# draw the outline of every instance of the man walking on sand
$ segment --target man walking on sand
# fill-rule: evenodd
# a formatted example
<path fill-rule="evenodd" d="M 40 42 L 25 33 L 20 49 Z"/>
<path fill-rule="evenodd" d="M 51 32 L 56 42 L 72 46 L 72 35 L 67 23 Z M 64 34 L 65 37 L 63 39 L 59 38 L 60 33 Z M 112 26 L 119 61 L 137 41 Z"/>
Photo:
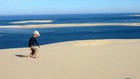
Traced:
<path fill-rule="evenodd" d="M 35 47 L 35 43 L 40 49 L 40 46 L 37 41 L 36 38 L 40 36 L 40 35 L 38 31 L 34 31 L 33 34 L 33 35 L 30 39 L 28 45 L 31 51 L 31 53 L 27 56 L 33 58 L 38 58 L 37 53 L 38 55 L 38 49 L 39 48 Z"/>

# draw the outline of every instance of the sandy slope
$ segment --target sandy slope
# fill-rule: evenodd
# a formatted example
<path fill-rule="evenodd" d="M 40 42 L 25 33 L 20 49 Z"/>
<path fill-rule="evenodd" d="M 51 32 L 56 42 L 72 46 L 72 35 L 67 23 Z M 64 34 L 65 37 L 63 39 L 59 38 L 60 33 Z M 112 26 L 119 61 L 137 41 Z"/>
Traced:
<path fill-rule="evenodd" d="M 39 53 L 40 57 L 39 59 L 27 58 L 23 56 L 28 55 L 30 51 L 26 48 L 20 48 L 12 49 L 0 50 L 0 78 L 3 79 L 140 79 L 140 40 L 94 40 L 96 41 L 91 40 L 88 40 L 84 41 L 77 41 L 60 43 L 47 45 L 42 46 Z"/>

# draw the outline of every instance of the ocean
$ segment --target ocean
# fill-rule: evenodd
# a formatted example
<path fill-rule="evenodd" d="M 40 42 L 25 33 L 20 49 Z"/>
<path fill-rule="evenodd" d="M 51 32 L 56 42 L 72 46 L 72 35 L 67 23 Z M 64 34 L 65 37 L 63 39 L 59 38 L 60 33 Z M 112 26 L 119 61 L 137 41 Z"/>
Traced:
<path fill-rule="evenodd" d="M 48 44 L 56 43 L 61 42 L 79 40 L 88 40 L 107 39 L 140 39 L 140 27 L 138 26 L 132 26 L 112 25 L 103 25 L 101 26 L 90 26 L 72 27 L 59 27 L 39 28 L 0 28 L 0 49 L 15 48 L 28 47 L 28 41 L 31 36 L 33 31 L 37 30 L 39 31 L 41 35 L 38 39 L 38 41 L 41 45 Z M 0 16 L 0 27 L 14 26 L 29 25 L 52 24 L 66 24 L 71 23 L 69 24 L 80 23 L 89 23 L 87 24 L 94 23 L 140 23 L 140 14 L 136 13 L 124 13 L 122 14 L 77 14 L 51 15 L 27 15 L 7 16 Z"/>

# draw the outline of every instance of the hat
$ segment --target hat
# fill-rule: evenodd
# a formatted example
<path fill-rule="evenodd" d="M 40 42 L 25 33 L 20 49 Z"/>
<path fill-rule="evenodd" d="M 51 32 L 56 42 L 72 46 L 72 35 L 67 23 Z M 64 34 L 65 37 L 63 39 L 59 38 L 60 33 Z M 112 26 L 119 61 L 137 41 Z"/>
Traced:
<path fill-rule="evenodd" d="M 40 35 L 38 31 L 34 31 L 33 34 L 37 34 L 39 37 Z"/>

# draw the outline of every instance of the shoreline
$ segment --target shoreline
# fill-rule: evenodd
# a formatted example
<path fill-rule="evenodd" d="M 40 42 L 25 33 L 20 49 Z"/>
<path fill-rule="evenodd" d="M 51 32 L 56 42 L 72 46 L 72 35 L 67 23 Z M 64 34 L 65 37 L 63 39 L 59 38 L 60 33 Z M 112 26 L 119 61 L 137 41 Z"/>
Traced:
<path fill-rule="evenodd" d="M 140 39 L 99 39 L 95 40 L 81 40 L 67 41 L 54 43 L 41 45 L 41 47 L 48 46 L 48 45 L 52 45 L 64 43 L 73 43 L 76 45 L 74 46 L 79 46 L 83 47 L 86 46 L 90 47 L 94 46 L 92 47 L 96 46 L 100 46 L 113 45 L 124 44 L 135 43 L 140 42 Z M 0 51 L 3 50 L 17 49 L 18 49 L 22 48 L 20 49 L 29 48 L 27 47 L 20 47 L 18 48 L 5 48 L 0 50 Z"/>
<path fill-rule="evenodd" d="M 18 48 L 12 49 L 0 50 L 0 65 L 1 63 L 0 71 L 1 69 L 0 75 L 2 79 L 40 79 L 38 78 L 45 79 L 89 79 L 87 78 L 94 79 L 124 79 L 128 78 L 133 79 L 138 79 L 140 78 L 139 74 L 140 74 L 139 68 L 140 64 L 139 62 L 140 58 L 139 55 L 140 55 L 139 51 L 140 43 L 140 39 L 136 39 L 130 40 L 131 39 L 126 40 L 118 39 L 120 40 L 113 39 L 115 40 L 109 39 L 105 40 L 84 40 L 65 42 L 54 44 L 40 46 L 42 47 L 39 50 L 39 59 L 27 58 L 26 57 L 30 52 L 31 51 L 27 48 Z M 98 45 L 93 45 L 95 44 L 100 44 Z"/>
<path fill-rule="evenodd" d="M 118 25 L 123 26 L 140 26 L 140 23 L 74 23 L 76 24 L 72 23 L 67 23 L 69 24 L 40 24 L 36 25 L 38 24 L 32 25 L 20 25 L 6 26 L 0 26 L 0 28 L 45 28 L 58 27 L 71 27 L 84 26 L 110 26 L 114 25 L 115 26 L 120 26 Z"/>

